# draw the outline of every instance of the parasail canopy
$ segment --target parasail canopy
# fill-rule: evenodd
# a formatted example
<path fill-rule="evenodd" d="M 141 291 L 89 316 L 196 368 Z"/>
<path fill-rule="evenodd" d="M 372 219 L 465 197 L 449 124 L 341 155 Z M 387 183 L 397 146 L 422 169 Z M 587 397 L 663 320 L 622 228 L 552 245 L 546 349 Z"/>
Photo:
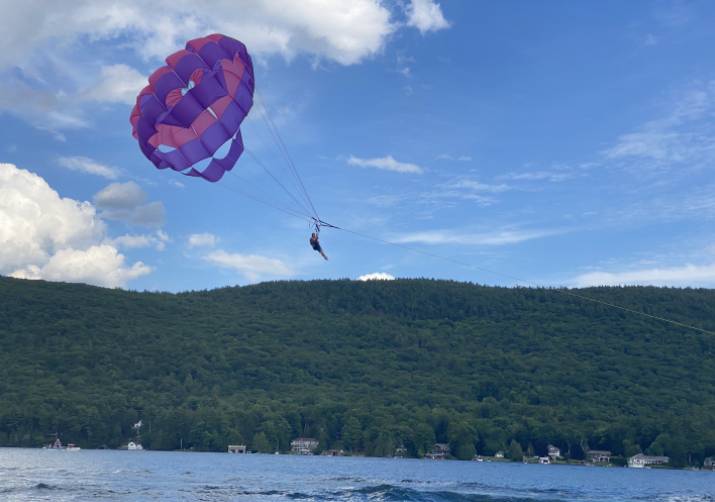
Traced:
<path fill-rule="evenodd" d="M 166 64 L 153 72 L 149 78 L 149 84 L 140 91 L 130 117 L 132 132 L 145 156 L 159 169 L 170 168 L 185 175 L 201 177 L 211 182 L 217 181 L 234 166 L 244 149 L 240 128 L 241 124 L 253 105 L 254 75 L 252 62 L 244 44 L 226 35 L 214 34 L 188 41 L 185 48 L 167 57 Z M 221 158 L 214 157 L 221 147 L 230 141 L 228 153 Z M 196 165 L 207 159 L 211 159 L 206 167 Z"/>

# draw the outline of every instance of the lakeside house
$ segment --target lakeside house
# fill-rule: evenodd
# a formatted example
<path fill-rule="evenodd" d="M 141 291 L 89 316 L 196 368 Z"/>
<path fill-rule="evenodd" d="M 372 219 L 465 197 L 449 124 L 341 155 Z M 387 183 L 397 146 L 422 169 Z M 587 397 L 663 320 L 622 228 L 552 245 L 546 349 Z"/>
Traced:
<path fill-rule="evenodd" d="M 312 455 L 314 451 L 318 448 L 319 442 L 318 440 L 313 438 L 300 437 L 291 441 L 291 451 L 293 454 L 304 455 Z"/>
<path fill-rule="evenodd" d="M 237 454 L 245 454 L 247 453 L 247 449 L 246 445 L 228 445 L 228 450 L 227 448 L 228 453 Z"/>
<path fill-rule="evenodd" d="M 549 456 L 546 456 L 542 457 L 538 457 L 538 463 L 543 465 L 547 465 L 551 463 L 551 459 Z"/>
<path fill-rule="evenodd" d="M 712 470 L 715 471 L 715 457 L 708 457 L 704 459 L 703 468 L 708 470 Z"/>
<path fill-rule="evenodd" d="M 408 452 L 406 448 L 403 446 L 399 446 L 401 447 L 396 448 L 393 457 L 396 458 L 404 458 L 408 456 Z"/>
<path fill-rule="evenodd" d="M 548 448 L 547 456 L 549 457 L 551 461 L 555 461 L 560 459 L 562 458 L 560 449 L 557 447 L 553 445 L 549 444 L 547 448 Z"/>
<path fill-rule="evenodd" d="M 640 453 L 630 457 L 629 456 L 627 463 L 629 468 L 641 468 L 648 467 L 654 465 L 664 465 L 669 463 L 670 459 L 666 456 L 651 456 Z"/>
<path fill-rule="evenodd" d="M 611 459 L 612 454 L 611 451 L 603 450 L 588 450 L 586 453 L 586 459 L 587 463 L 594 464 L 609 464 Z"/>
<path fill-rule="evenodd" d="M 503 451 L 497 451 L 494 456 L 495 459 L 504 459 L 505 457 L 505 455 Z"/>
<path fill-rule="evenodd" d="M 443 460 L 447 458 L 450 453 L 450 449 L 448 444 L 442 443 L 435 443 L 431 451 L 426 454 L 425 457 L 434 460 Z"/>

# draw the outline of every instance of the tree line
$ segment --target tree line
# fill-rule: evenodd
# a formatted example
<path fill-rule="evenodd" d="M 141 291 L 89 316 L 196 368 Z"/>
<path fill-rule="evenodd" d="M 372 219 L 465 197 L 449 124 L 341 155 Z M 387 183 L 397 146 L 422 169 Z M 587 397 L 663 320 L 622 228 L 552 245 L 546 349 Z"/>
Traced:
<path fill-rule="evenodd" d="M 463 459 L 504 451 L 506 455 L 545 454 L 548 444 L 557 445 L 568 459 L 583 459 L 588 448 L 611 450 L 619 460 L 639 452 L 669 455 L 674 465 L 696 465 L 715 452 L 715 336 L 677 327 L 562 294 L 556 289 L 487 287 L 474 284 L 437 280 L 277 282 L 176 294 L 103 289 L 90 286 L 0 278 L 0 446 L 40 446 L 56 435 L 85 447 L 116 447 L 134 437 L 132 425 L 142 419 L 141 440 L 146 448 L 225 451 L 227 444 L 244 444 L 259 452 L 288 451 L 295 436 L 317 437 L 321 449 L 341 449 L 354 454 L 392 456 L 399 447 L 415 458 L 426 455 L 435 443 L 449 443 L 452 457 Z M 580 294 L 715 330 L 715 292 L 711 290 L 640 287 L 579 289 Z"/>

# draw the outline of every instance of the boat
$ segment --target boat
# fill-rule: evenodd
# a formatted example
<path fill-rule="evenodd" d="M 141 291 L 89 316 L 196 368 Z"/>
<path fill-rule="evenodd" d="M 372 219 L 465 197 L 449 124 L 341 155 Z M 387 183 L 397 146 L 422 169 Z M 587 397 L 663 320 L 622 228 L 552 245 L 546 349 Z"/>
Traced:
<path fill-rule="evenodd" d="M 80 451 L 81 449 L 81 448 L 73 443 L 68 443 L 66 447 L 65 448 L 66 451 L 71 452 Z"/>
<path fill-rule="evenodd" d="M 143 450 L 143 446 L 139 443 L 136 443 L 132 441 L 130 441 L 127 446 L 127 450 L 137 451 L 139 450 Z"/>
<path fill-rule="evenodd" d="M 43 449 L 45 449 L 60 450 L 65 448 L 58 436 L 54 441 L 45 446 L 43 446 Z"/>

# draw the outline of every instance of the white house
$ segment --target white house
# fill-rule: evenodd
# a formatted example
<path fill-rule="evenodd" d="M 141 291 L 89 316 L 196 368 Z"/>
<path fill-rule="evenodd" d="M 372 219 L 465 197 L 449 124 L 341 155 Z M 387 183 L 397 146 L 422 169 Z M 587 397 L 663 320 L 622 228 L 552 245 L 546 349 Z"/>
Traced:
<path fill-rule="evenodd" d="M 445 460 L 450 453 L 450 449 L 448 444 L 442 443 L 435 443 L 431 451 L 425 454 L 425 458 L 428 458 L 434 460 Z"/>
<path fill-rule="evenodd" d="M 547 454 L 551 461 L 555 461 L 561 458 L 561 453 L 559 448 L 553 445 L 549 444 L 548 447 L 548 454 Z"/>
<path fill-rule="evenodd" d="M 602 450 L 588 450 L 586 453 L 586 458 L 588 463 L 595 464 L 609 464 L 612 454 L 610 451 Z"/>
<path fill-rule="evenodd" d="M 291 452 L 295 454 L 304 455 L 312 455 L 319 445 L 319 440 L 312 438 L 299 437 L 291 441 Z"/>
<path fill-rule="evenodd" d="M 628 467 L 635 468 L 642 468 L 654 465 L 661 465 L 668 464 L 670 460 L 668 456 L 651 456 L 640 453 L 628 458 Z"/>

